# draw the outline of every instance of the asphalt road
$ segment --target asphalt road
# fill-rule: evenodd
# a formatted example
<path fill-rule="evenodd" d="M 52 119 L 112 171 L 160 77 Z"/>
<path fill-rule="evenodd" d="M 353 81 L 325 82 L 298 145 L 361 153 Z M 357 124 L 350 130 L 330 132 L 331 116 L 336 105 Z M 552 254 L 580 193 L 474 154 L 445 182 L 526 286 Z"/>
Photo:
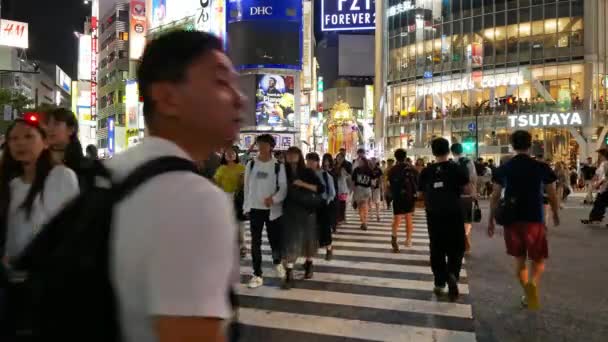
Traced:
<path fill-rule="evenodd" d="M 581 199 L 575 198 L 566 204 L 566 209 L 561 211 L 562 224 L 558 227 L 549 227 L 549 258 L 544 276 L 540 285 L 542 309 L 536 313 L 520 309 L 519 300 L 522 291 L 515 277 L 512 259 L 506 255 L 501 227 L 497 229 L 499 234 L 490 240 L 486 233 L 487 211 L 484 211 L 483 224 L 475 225 L 473 233 L 473 254 L 467 258 L 467 263 L 476 334 L 479 342 L 501 341 L 518 342 L 545 341 L 549 342 L 570 341 L 608 341 L 608 252 L 608 230 L 605 226 L 587 227 L 581 225 L 579 219 L 587 216 L 590 208 L 580 204 Z M 482 207 L 487 207 L 487 203 L 482 203 Z"/>

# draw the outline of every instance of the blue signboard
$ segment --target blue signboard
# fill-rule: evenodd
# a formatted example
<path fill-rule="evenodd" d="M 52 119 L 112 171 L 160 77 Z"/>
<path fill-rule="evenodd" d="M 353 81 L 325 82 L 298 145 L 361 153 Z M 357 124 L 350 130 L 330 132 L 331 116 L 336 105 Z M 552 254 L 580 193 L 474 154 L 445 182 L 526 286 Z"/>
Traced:
<path fill-rule="evenodd" d="M 242 21 L 277 20 L 302 22 L 302 4 L 301 0 L 228 0 L 227 19 L 228 24 L 235 22 Z"/>
<path fill-rule="evenodd" d="M 322 31 L 341 31 L 364 30 L 374 30 L 376 18 L 375 7 L 375 0 L 321 0 L 321 27 Z"/>
<path fill-rule="evenodd" d="M 228 0 L 226 17 L 228 38 L 227 42 L 229 54 L 237 69 L 275 68 L 302 70 L 302 43 L 303 37 L 302 18 L 303 14 L 302 5 L 302 0 Z"/>
<path fill-rule="evenodd" d="M 114 119 L 108 119 L 108 151 L 110 155 L 113 155 L 115 151 L 115 128 Z"/>
<path fill-rule="evenodd" d="M 476 131 L 476 124 L 473 122 L 472 122 L 468 124 L 467 127 L 470 132 L 473 133 Z"/>

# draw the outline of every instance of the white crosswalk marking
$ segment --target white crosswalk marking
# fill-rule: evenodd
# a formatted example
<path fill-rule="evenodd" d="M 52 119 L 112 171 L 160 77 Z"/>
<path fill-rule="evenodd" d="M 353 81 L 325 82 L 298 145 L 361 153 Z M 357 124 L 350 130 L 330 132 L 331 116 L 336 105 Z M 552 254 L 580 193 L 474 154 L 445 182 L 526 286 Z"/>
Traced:
<path fill-rule="evenodd" d="M 238 289 L 240 304 L 239 320 L 243 323 L 244 341 L 294 342 L 303 341 L 417 341 L 471 342 L 476 340 L 465 269 L 461 274 L 460 291 L 463 297 L 456 303 L 451 303 L 442 298 L 437 298 L 432 292 L 434 284 L 429 259 L 429 241 L 424 212 L 417 211 L 414 216 L 413 247 L 404 247 L 405 223 L 399 229 L 398 240 L 401 252 L 393 253 L 390 245 L 392 213 L 383 209 L 380 215 L 381 221 L 377 223 L 375 213 L 370 211 L 368 231 L 361 231 L 358 217 L 350 207 L 347 211 L 347 223 L 343 224 L 333 236 L 333 260 L 325 261 L 325 252 L 322 248 L 314 260 L 314 279 L 303 280 L 303 273 L 297 265 L 294 271 L 296 285 L 290 290 L 280 290 L 280 282 L 272 268 L 271 249 L 264 230 L 262 246 L 262 262 L 265 286 L 255 289 L 248 289 L 246 285 L 252 273 L 250 253 L 241 262 L 240 274 L 242 283 Z M 247 223 L 246 244 L 250 248 L 250 231 Z"/>

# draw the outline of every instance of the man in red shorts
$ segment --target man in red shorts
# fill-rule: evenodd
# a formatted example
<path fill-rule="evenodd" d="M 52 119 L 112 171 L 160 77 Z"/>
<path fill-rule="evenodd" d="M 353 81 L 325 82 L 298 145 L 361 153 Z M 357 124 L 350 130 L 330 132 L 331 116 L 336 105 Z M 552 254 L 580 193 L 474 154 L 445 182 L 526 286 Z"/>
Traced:
<path fill-rule="evenodd" d="M 522 300 L 522 305 L 532 310 L 540 309 L 538 290 L 538 285 L 545 266 L 545 261 L 548 257 L 548 248 L 543 209 L 543 189 L 546 189 L 553 214 L 554 225 L 559 225 L 558 201 L 555 184 L 557 178 L 555 174 L 547 164 L 534 159 L 529 155 L 532 137 L 527 131 L 520 130 L 513 133 L 511 137 L 511 142 L 516 154 L 512 159 L 499 167 L 493 175 L 494 189 L 491 199 L 491 209 L 488 230 L 489 237 L 493 236 L 495 229 L 495 214 L 500 202 L 502 190 L 505 189 L 504 203 L 501 207 L 503 213 L 504 235 L 507 253 L 516 258 L 516 272 L 525 294 Z M 531 260 L 531 276 L 529 274 L 526 262 L 527 258 Z"/>

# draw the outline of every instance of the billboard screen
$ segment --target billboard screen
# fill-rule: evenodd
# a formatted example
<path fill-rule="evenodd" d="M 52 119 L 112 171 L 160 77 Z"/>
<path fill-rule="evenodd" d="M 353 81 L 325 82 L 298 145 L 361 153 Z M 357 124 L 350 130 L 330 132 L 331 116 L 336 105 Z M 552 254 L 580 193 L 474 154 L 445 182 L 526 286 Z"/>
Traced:
<path fill-rule="evenodd" d="M 265 74 L 256 76 L 256 82 L 257 86 L 256 93 L 256 124 L 260 126 L 285 127 L 295 127 L 295 81 L 293 76 L 287 76 L 272 74 Z"/>
<path fill-rule="evenodd" d="M 130 18 L 129 47 L 129 51 L 130 59 L 136 60 L 140 59 L 144 51 L 146 43 L 146 11 L 145 0 L 131 0 L 130 5 Z"/>
<path fill-rule="evenodd" d="M 228 32 L 228 51 L 237 69 L 256 68 L 284 68 L 302 70 L 302 2 L 297 0 L 228 0 L 227 14 Z"/>
<path fill-rule="evenodd" d="M 28 23 L 21 22 L 4 19 L 2 19 L 0 23 L 0 45 L 4 46 L 15 47 L 25 49 L 29 48 L 29 30 Z"/>
<path fill-rule="evenodd" d="M 92 55 L 91 46 L 91 35 L 80 35 L 79 38 L 78 68 L 78 80 L 91 80 L 91 53 Z"/>
<path fill-rule="evenodd" d="M 322 31 L 341 31 L 364 30 L 374 30 L 376 17 L 375 10 L 375 0 L 321 0 L 321 27 Z"/>
<path fill-rule="evenodd" d="M 338 38 L 338 74 L 341 76 L 373 76 L 375 72 L 375 56 L 373 47 L 375 43 L 374 40 L 375 39 L 374 35 L 355 35 L 341 34 Z"/>

